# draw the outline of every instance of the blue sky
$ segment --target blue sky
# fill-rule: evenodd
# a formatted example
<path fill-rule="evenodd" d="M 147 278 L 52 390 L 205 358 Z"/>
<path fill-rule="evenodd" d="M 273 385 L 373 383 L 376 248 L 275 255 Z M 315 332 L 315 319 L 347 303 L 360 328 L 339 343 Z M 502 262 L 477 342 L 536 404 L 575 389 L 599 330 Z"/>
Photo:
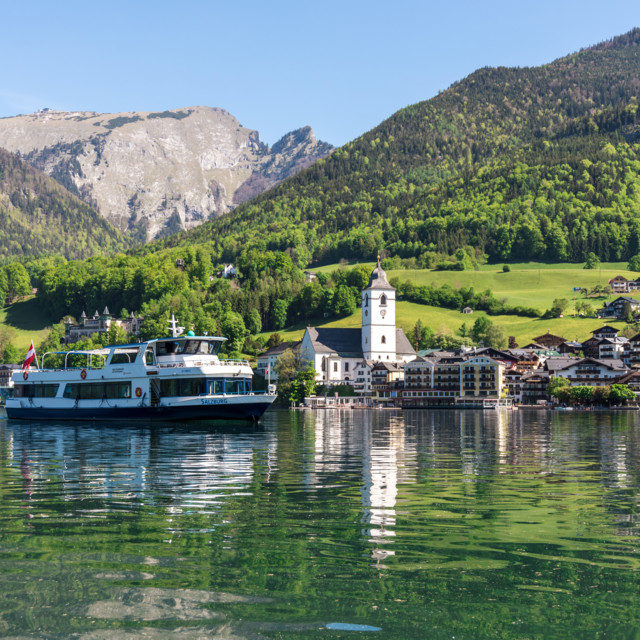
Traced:
<path fill-rule="evenodd" d="M 319 138 L 337 146 L 359 136 L 404 106 L 430 98 L 481 66 L 537 66 L 640 26 L 640 3 L 636 0 L 539 0 L 535 2 L 444 0 L 437 1 L 389 0 L 257 1 L 183 0 L 179 2 L 136 0 L 30 1 L 3 5 L 0 71 L 0 117 L 32 112 L 44 107 L 102 112 L 153 111 L 199 105 L 225 108 L 247 127 L 258 130 L 263 141 L 272 144 L 288 131 L 309 124 Z"/>

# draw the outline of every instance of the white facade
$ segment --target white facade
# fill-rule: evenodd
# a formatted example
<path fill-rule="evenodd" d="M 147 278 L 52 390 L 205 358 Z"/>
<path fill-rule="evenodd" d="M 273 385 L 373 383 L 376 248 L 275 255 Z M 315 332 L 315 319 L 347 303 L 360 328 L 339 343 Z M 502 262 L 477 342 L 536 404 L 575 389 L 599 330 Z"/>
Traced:
<path fill-rule="evenodd" d="M 303 338 L 301 348 L 301 359 L 310 363 L 316 369 L 316 382 L 330 385 L 347 384 L 354 386 L 358 393 L 371 393 L 371 367 L 376 361 L 391 364 L 406 363 L 415 359 L 416 354 L 402 330 L 396 328 L 396 315 L 395 310 L 396 294 L 378 260 L 378 264 L 372 273 L 369 284 L 362 292 L 362 329 L 314 328 L 308 327 Z"/>
<path fill-rule="evenodd" d="M 365 359 L 376 361 L 388 361 L 393 362 L 397 361 L 396 349 L 395 290 L 389 288 L 379 290 L 368 288 L 362 292 L 362 350 Z"/>

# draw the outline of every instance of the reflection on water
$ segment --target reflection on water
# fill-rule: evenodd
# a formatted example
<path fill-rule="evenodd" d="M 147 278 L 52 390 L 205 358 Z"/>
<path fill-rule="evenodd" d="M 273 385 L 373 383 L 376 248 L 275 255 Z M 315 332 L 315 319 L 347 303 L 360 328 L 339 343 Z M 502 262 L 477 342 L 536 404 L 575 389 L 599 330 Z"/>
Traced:
<path fill-rule="evenodd" d="M 0 636 L 30 638 L 340 638 L 355 632 L 359 637 L 412 638 L 634 637 L 640 628 L 638 534 L 640 451 L 636 413 L 555 414 L 542 411 L 417 411 L 413 412 L 328 410 L 317 412 L 268 412 L 259 427 L 233 423 L 214 427 L 76 425 L 0 422 Z"/>

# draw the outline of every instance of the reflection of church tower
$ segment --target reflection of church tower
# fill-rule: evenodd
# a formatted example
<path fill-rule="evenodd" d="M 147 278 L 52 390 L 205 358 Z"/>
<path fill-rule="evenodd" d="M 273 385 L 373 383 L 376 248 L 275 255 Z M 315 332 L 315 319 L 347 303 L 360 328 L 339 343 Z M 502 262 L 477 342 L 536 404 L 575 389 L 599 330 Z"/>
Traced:
<path fill-rule="evenodd" d="M 362 349 L 365 360 L 384 361 L 396 361 L 395 289 L 389 284 L 386 274 L 380 264 L 380 258 L 378 257 L 377 267 L 373 270 L 368 287 L 362 291 Z"/>

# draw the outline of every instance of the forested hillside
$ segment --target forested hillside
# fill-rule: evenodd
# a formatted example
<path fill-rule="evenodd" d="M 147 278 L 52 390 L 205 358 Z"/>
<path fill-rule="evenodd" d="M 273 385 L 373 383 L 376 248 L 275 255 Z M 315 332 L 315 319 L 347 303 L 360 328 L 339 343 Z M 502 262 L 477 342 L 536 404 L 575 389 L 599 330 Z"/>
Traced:
<path fill-rule="evenodd" d="M 125 248 L 129 245 L 117 230 L 102 218 L 96 211 L 66 190 L 55 181 L 27 164 L 15 155 L 0 148 L 0 262 L 33 256 L 60 255 L 69 258 L 85 258 L 95 254 L 107 254 Z"/>
<path fill-rule="evenodd" d="M 246 249 L 289 251 L 298 264 L 334 262 L 342 258 L 372 258 L 381 248 L 391 255 L 419 258 L 428 265 L 436 254 L 451 254 L 467 244 L 494 260 L 560 260 L 583 261 L 591 250 L 604 260 L 624 260 L 638 252 L 640 230 L 640 162 L 638 98 L 640 91 L 640 29 L 539 68 L 483 68 L 430 100 L 403 109 L 365 135 L 337 150 L 328 158 L 221 219 L 165 241 L 162 247 L 185 243 L 206 243 L 216 259 L 233 260 Z"/>

